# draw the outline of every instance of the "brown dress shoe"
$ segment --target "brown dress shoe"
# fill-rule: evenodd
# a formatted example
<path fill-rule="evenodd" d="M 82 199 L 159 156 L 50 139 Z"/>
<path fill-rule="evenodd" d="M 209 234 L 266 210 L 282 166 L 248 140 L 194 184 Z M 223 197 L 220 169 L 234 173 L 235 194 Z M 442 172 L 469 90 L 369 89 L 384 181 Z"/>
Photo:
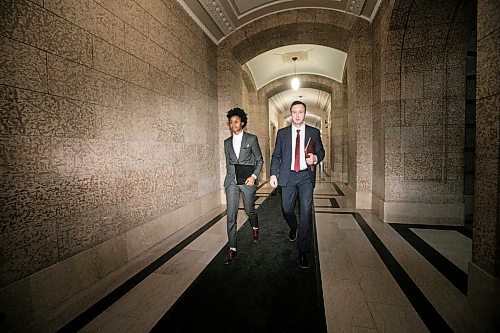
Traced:
<path fill-rule="evenodd" d="M 258 227 L 257 229 L 252 228 L 252 238 L 254 242 L 257 242 L 259 239 L 259 231 Z"/>
<path fill-rule="evenodd" d="M 231 250 L 229 250 L 225 258 L 225 260 L 224 264 L 228 265 L 234 262 L 237 256 L 237 251 Z"/>

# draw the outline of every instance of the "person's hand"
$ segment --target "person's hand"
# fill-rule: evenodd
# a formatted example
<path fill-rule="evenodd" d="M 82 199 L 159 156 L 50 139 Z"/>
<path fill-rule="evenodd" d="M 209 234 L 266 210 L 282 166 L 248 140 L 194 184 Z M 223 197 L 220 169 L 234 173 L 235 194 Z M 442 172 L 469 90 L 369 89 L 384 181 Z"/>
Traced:
<path fill-rule="evenodd" d="M 309 152 L 307 159 L 306 157 L 306 162 L 308 165 L 312 165 L 316 162 L 315 161 L 316 156 L 314 154 L 310 153 Z"/>
<path fill-rule="evenodd" d="M 255 178 L 252 176 L 251 176 L 247 178 L 245 182 L 245 185 L 252 186 L 255 184 Z"/>
<path fill-rule="evenodd" d="M 270 182 L 269 180 L 271 187 L 276 188 L 278 184 L 278 181 L 276 176 L 274 175 L 273 174 L 270 178 Z"/>

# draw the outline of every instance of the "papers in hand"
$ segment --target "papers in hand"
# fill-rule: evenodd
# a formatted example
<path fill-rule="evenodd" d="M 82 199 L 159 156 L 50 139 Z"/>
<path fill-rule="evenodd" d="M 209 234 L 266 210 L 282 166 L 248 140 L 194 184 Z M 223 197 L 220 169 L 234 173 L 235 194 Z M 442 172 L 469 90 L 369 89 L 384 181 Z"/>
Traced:
<path fill-rule="evenodd" d="M 248 165 L 244 165 L 236 164 L 235 167 L 237 185 L 244 185 L 246 181 L 247 178 L 251 176 L 254 170 L 254 166 Z"/>
<path fill-rule="evenodd" d="M 313 143 L 311 142 L 311 138 L 310 136 L 305 147 L 305 152 L 306 158 L 310 157 L 308 156 L 311 152 L 314 156 L 315 155 L 315 151 Z M 310 165 L 309 166 L 310 170 L 313 171 L 314 171 L 314 164 Z"/>

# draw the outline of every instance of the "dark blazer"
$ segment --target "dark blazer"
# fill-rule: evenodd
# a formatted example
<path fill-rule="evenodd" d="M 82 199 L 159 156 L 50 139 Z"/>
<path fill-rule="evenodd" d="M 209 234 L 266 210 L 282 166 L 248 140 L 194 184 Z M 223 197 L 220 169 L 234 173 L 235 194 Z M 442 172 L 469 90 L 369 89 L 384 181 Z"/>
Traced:
<path fill-rule="evenodd" d="M 258 177 L 261 171 L 263 164 L 263 159 L 260 147 L 256 136 L 245 132 L 244 131 L 240 150 L 239 157 L 237 158 L 233 148 L 232 140 L 232 136 L 224 140 L 224 148 L 226 160 L 226 176 L 224 182 L 224 187 L 227 188 L 232 183 L 236 184 L 235 168 L 234 164 L 250 165 L 255 167 L 253 173 L 257 178 L 255 184 L 256 186 L 258 183 Z"/>
<path fill-rule="evenodd" d="M 279 186 L 286 186 L 291 173 L 292 149 L 292 125 L 278 130 L 275 148 L 271 160 L 271 167 L 270 174 L 277 176 Z M 310 137 L 319 163 L 324 159 L 325 153 L 321 140 L 320 131 L 316 128 L 306 125 L 305 128 L 305 134 L 303 137 L 304 147 Z M 313 187 L 315 186 L 316 176 L 316 165 L 312 172 L 309 167 L 307 168 Z"/>

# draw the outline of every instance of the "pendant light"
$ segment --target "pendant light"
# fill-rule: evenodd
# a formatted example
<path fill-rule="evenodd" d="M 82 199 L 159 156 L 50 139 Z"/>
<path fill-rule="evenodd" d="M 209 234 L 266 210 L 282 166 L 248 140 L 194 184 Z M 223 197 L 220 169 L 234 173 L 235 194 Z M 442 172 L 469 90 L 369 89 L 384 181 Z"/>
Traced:
<path fill-rule="evenodd" d="M 300 82 L 298 78 L 297 79 L 296 70 L 296 59 L 297 61 L 298 57 L 292 57 L 292 59 L 294 62 L 294 76 L 291 82 L 291 86 L 293 90 L 298 90 L 300 86 Z"/>

